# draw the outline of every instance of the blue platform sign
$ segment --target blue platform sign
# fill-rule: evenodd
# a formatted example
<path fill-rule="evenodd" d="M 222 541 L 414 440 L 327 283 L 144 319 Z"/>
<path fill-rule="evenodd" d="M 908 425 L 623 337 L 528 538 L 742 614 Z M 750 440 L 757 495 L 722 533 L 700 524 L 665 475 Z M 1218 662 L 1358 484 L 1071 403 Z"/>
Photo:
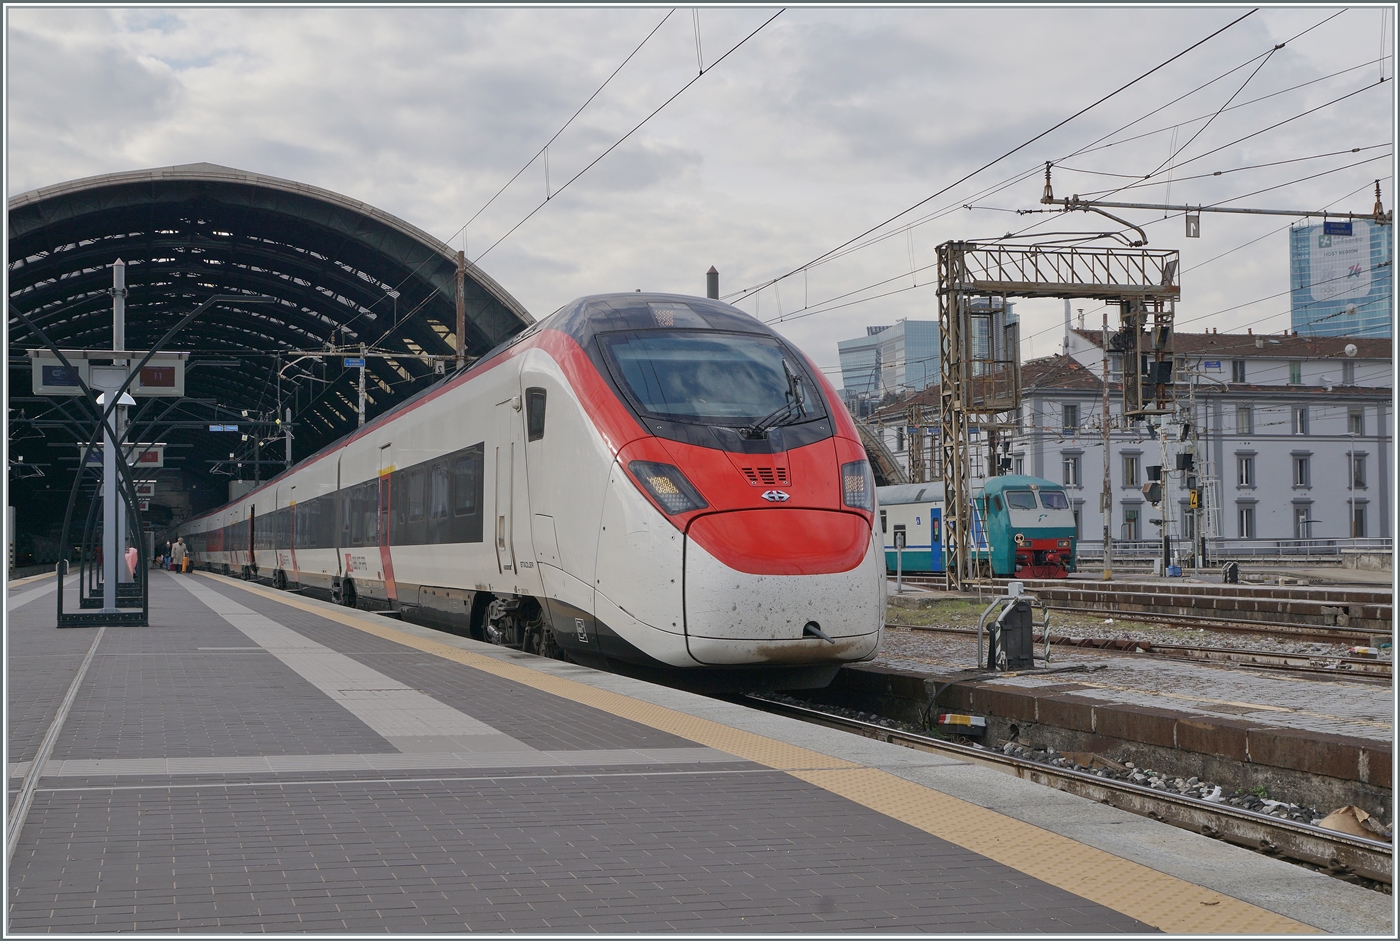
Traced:
<path fill-rule="evenodd" d="M 1325 235 L 1353 236 L 1353 225 L 1351 221 L 1345 222 L 1324 222 L 1323 228 Z"/>
<path fill-rule="evenodd" d="M 361 367 L 365 366 L 365 359 L 361 358 L 344 358 L 344 367 Z"/>
<path fill-rule="evenodd" d="M 1219 371 L 1222 366 L 1221 361 L 1205 361 L 1203 365 L 1206 370 Z"/>

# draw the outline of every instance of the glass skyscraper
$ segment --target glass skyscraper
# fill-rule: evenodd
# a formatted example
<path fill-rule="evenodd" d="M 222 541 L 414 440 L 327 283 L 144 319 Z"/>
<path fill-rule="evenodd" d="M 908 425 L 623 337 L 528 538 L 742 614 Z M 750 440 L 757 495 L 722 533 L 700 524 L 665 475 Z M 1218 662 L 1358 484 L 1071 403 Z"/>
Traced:
<path fill-rule="evenodd" d="M 1303 336 L 1392 337 L 1393 304 L 1391 263 L 1393 226 L 1356 219 L 1290 228 L 1291 329 Z"/>

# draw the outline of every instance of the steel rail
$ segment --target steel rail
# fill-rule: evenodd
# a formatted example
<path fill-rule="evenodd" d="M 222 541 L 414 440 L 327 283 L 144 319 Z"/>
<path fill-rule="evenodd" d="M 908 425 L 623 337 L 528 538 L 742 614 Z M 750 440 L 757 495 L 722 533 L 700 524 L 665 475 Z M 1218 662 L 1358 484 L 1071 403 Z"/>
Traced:
<path fill-rule="evenodd" d="M 1389 661 L 1311 653 L 1289 654 L 1200 645 L 1178 645 L 1128 641 L 1124 647 L 1100 646 L 1079 643 L 1052 635 L 1050 645 L 1084 651 L 1118 655 L 1147 656 L 1171 660 L 1282 671 L 1299 674 L 1316 674 L 1319 678 L 1365 680 L 1392 682 L 1393 664 Z M 949 633 L 964 636 L 976 636 L 976 629 L 936 625 L 921 625 L 887 622 L 885 626 L 923 632 Z M 1332 667 L 1318 665 L 1318 661 L 1326 661 L 1337 665 Z"/>
<path fill-rule="evenodd" d="M 1196 626 L 1207 626 L 1211 629 L 1230 633 L 1263 634 L 1310 642 L 1365 644 L 1379 632 L 1350 628 L 1268 621 L 1230 620 L 1226 616 L 1161 614 L 1102 607 L 1084 607 L 1059 604 L 1048 600 L 1045 607 L 1058 612 L 1111 616 L 1119 619 Z"/>
<path fill-rule="evenodd" d="M 1011 757 L 1000 753 L 911 733 L 810 708 L 772 701 L 750 693 L 745 701 L 766 711 L 922 751 L 954 757 L 1181 828 L 1270 855 L 1320 866 L 1335 875 L 1350 874 L 1388 884 L 1392 882 L 1393 853 L 1390 843 L 1357 837 L 1263 814 L 1081 772 Z"/>
<path fill-rule="evenodd" d="M 1120 620 L 1150 624 L 1155 623 L 1202 627 L 1221 632 L 1278 636 L 1302 642 L 1368 644 L 1370 639 L 1381 632 L 1352 628 L 1258 620 L 1229 620 L 1225 616 L 1164 614 L 1134 611 L 1118 608 L 1066 605 L 1051 600 L 1043 602 L 1049 611 L 1077 614 L 1114 617 Z M 936 599 L 941 600 L 965 600 L 961 599 Z M 909 576 L 904 579 L 909 584 Z"/>

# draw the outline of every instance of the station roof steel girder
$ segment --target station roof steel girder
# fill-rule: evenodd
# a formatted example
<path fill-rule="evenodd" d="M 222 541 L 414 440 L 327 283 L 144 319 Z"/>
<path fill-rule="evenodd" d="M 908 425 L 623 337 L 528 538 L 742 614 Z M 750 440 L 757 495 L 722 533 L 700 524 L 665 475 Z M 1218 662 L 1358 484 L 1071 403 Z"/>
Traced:
<path fill-rule="evenodd" d="M 366 344 L 405 355 L 392 362 L 370 358 L 366 378 L 371 417 L 434 381 L 433 369 L 419 354 L 450 358 L 455 352 L 457 252 L 424 231 L 372 206 L 314 186 L 205 163 L 102 175 L 36 189 L 9 199 L 8 227 L 10 378 L 12 392 L 28 394 L 29 376 L 22 352 L 43 345 L 14 315 L 22 310 L 63 349 L 110 349 L 112 338 L 111 264 L 120 257 L 127 265 L 126 348 L 149 349 L 176 321 L 213 294 L 272 295 L 277 304 L 216 306 L 188 326 L 170 348 L 189 351 L 192 368 L 203 359 L 218 361 L 189 371 L 186 390 L 191 398 L 217 399 L 224 407 L 269 415 L 276 407 L 276 353 Z M 354 428 L 359 371 L 343 368 L 337 359 L 298 398 L 296 457 L 302 457 Z M 478 356 L 534 321 L 524 307 L 486 273 L 468 262 L 464 285 L 467 356 Z M 209 460 L 227 459 L 227 436 L 190 430 L 178 432 L 192 444 L 185 469 L 198 475 Z M 282 405 L 291 405 L 295 374 L 289 370 Z"/>

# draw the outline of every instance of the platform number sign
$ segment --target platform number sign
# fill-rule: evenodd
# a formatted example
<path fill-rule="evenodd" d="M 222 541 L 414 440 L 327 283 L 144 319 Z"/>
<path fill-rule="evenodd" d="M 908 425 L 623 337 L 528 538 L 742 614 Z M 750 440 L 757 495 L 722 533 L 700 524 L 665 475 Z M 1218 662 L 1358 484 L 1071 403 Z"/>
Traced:
<path fill-rule="evenodd" d="M 1188 213 L 1185 215 L 1186 225 L 1186 238 L 1200 238 L 1200 216 L 1198 212 L 1196 213 Z"/>

